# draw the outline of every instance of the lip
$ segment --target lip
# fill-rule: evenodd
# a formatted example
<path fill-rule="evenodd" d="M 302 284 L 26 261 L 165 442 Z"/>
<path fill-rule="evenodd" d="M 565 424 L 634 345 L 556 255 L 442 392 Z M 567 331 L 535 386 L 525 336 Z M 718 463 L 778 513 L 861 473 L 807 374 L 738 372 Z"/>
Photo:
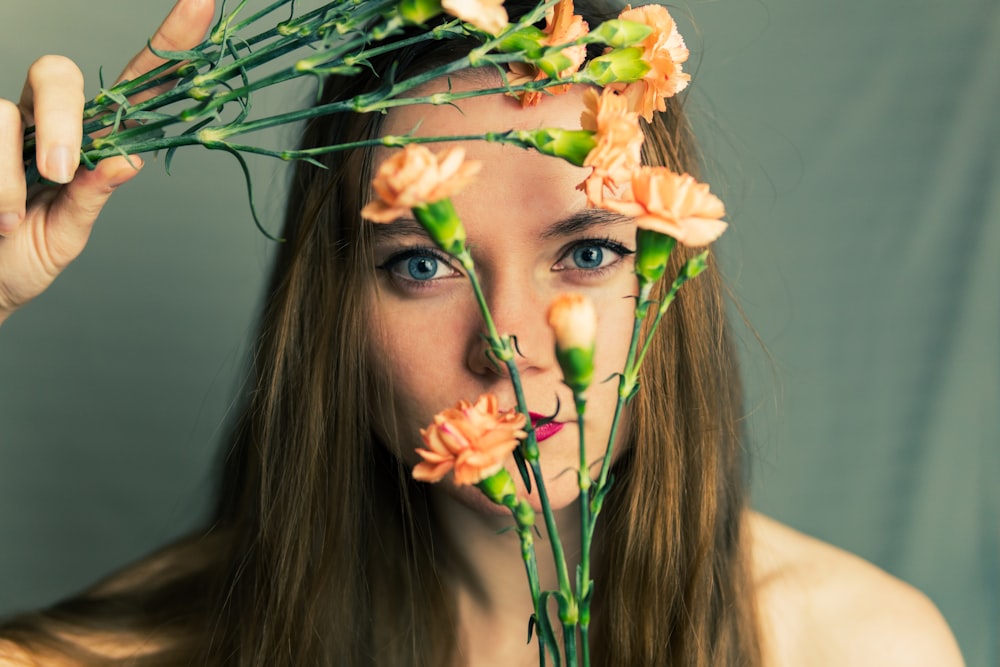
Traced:
<path fill-rule="evenodd" d="M 537 442 L 541 442 L 553 436 L 563 429 L 564 423 L 554 421 L 535 427 L 535 434 Z M 546 418 L 547 416 L 532 412 L 529 412 L 529 416 L 533 425 L 539 421 Z"/>

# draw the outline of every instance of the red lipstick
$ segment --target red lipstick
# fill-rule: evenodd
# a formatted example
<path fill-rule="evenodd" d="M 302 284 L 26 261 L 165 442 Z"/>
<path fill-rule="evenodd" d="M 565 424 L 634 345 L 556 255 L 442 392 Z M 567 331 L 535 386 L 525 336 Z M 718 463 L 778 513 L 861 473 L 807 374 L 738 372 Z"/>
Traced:
<path fill-rule="evenodd" d="M 559 422 L 552 421 L 535 427 L 535 434 L 537 442 L 541 442 L 551 437 L 563 429 L 564 424 Z M 547 415 L 543 415 L 529 411 L 529 417 L 534 426 L 539 421 L 545 419 Z"/>

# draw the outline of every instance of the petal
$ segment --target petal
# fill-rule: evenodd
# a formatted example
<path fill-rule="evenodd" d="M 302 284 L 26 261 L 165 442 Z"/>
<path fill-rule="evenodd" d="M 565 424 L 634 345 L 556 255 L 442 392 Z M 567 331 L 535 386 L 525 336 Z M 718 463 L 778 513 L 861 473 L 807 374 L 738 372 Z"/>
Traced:
<path fill-rule="evenodd" d="M 452 461 L 454 457 L 447 453 L 429 450 L 421 448 L 416 448 L 414 451 L 425 461 L 432 464 L 439 464 L 448 461 Z"/>
<path fill-rule="evenodd" d="M 434 465 L 426 463 L 418 463 L 413 469 L 411 474 L 415 480 L 429 482 L 436 482 L 443 478 L 453 467 L 453 461 L 449 461 L 438 465 Z"/>
<path fill-rule="evenodd" d="M 381 201 L 376 200 L 371 202 L 362 209 L 361 214 L 362 218 L 377 223 L 387 223 L 392 222 L 408 213 L 408 209 L 404 208 L 388 206 Z"/>
<path fill-rule="evenodd" d="M 715 241 L 727 228 L 727 223 L 718 219 L 693 217 L 683 220 L 683 238 L 676 239 L 681 243 L 690 247 L 703 247 Z"/>
<path fill-rule="evenodd" d="M 627 199 L 609 197 L 605 197 L 601 204 L 601 208 L 622 214 L 629 217 L 638 217 L 644 215 L 646 211 L 645 207 L 638 203 Z"/>
<path fill-rule="evenodd" d="M 636 217 L 636 223 L 637 227 L 657 232 L 671 237 L 680 241 L 684 233 L 684 229 L 677 225 L 675 222 L 656 215 L 643 215 Z"/>

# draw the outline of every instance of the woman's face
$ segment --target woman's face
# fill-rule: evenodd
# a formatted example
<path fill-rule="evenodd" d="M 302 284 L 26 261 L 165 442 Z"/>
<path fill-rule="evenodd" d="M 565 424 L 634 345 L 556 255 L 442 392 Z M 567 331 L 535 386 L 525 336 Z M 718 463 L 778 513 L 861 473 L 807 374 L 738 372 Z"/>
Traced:
<path fill-rule="evenodd" d="M 585 431 L 594 476 L 607 445 L 617 392 L 617 379 L 603 380 L 623 368 L 630 336 L 636 287 L 631 254 L 635 247 L 635 226 L 629 221 L 586 208 L 583 193 L 576 189 L 589 170 L 515 147 L 479 142 L 464 142 L 467 158 L 482 161 L 483 167 L 475 181 L 454 198 L 499 333 L 515 335 L 521 355 L 517 361 L 532 419 L 557 413 L 554 426 L 540 431 L 539 446 L 543 473 L 553 507 L 565 506 L 577 497 L 578 433 L 572 394 L 563 383 L 554 352 L 554 338 L 546 322 L 546 309 L 559 292 L 580 292 L 592 299 L 598 314 L 595 384 L 589 389 Z M 389 373 L 397 409 L 396 420 L 403 442 L 394 443 L 407 465 L 418 461 L 413 449 L 422 445 L 418 430 L 428 425 L 436 413 L 462 399 L 473 401 L 482 393 L 496 393 L 502 409 L 516 407 L 515 396 L 505 373 L 497 371 L 486 357 L 485 329 L 471 287 L 455 261 L 442 254 L 413 224 L 376 225 L 374 250 L 379 290 L 371 311 L 374 350 Z M 575 87 L 563 96 L 546 96 L 538 106 L 524 109 L 512 98 L 498 95 L 461 100 L 456 107 L 413 106 L 395 109 L 385 121 L 385 134 L 462 135 L 513 128 L 526 129 L 553 127 L 579 129 L 583 88 Z M 492 507 L 476 488 L 456 488 L 448 477 L 437 485 L 469 505 L 488 512 Z M 456 79 L 451 88 L 471 87 L 468 81 Z M 520 483 L 512 458 L 506 466 Z"/>

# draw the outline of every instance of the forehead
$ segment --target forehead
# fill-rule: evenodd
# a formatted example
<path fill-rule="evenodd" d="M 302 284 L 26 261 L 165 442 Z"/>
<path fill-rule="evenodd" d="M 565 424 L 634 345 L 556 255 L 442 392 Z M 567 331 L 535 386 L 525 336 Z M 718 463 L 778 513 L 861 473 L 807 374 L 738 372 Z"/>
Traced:
<path fill-rule="evenodd" d="M 483 168 L 473 183 L 454 198 L 456 209 L 467 223 L 502 216 L 506 219 L 533 220 L 541 224 L 566 217 L 584 207 L 585 197 L 576 187 L 589 172 L 561 160 L 516 147 L 480 141 L 462 141 L 468 159 L 482 161 Z M 573 86 L 566 94 L 555 96 L 546 95 L 537 106 L 522 108 L 518 100 L 502 93 L 457 100 L 454 105 L 418 105 L 396 108 L 390 112 L 383 127 L 384 134 L 426 136 L 449 136 L 468 135 L 512 129 L 527 130 L 551 127 L 580 130 L 580 115 L 583 109 L 583 86 Z M 478 71 L 451 78 L 450 91 L 463 91 L 499 86 L 499 76 L 490 72 Z M 449 81 L 441 79 L 431 82 L 417 92 L 418 96 L 449 90 Z M 455 143 L 445 142 L 428 146 L 436 152 Z M 390 152 L 379 150 L 375 160 L 380 161 Z"/>
<path fill-rule="evenodd" d="M 505 94 L 492 94 L 456 100 L 451 105 L 415 105 L 394 108 L 389 114 L 384 127 L 387 134 L 401 134 L 412 132 L 418 136 L 468 134 L 510 129 L 533 129 L 548 127 L 579 129 L 585 87 L 574 85 L 563 95 L 545 95 L 540 104 L 524 109 L 516 98 Z M 410 96 L 416 97 L 451 91 L 459 93 L 502 86 L 500 75 L 490 70 L 478 69 L 457 73 L 451 77 L 435 79 L 413 91 Z"/>

